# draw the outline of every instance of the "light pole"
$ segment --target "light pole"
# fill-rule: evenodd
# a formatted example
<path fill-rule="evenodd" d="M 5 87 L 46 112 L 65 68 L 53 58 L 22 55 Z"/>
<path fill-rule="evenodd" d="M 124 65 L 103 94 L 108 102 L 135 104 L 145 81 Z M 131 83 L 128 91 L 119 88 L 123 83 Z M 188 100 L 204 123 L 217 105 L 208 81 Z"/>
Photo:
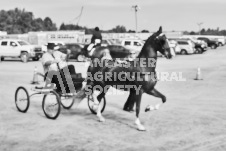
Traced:
<path fill-rule="evenodd" d="M 201 25 L 204 23 L 202 22 L 196 24 L 199 26 L 199 35 L 201 35 Z"/>
<path fill-rule="evenodd" d="M 138 5 L 135 5 L 131 7 L 134 9 L 135 13 L 135 20 L 136 30 L 136 34 L 137 32 L 137 12 L 139 8 Z"/>

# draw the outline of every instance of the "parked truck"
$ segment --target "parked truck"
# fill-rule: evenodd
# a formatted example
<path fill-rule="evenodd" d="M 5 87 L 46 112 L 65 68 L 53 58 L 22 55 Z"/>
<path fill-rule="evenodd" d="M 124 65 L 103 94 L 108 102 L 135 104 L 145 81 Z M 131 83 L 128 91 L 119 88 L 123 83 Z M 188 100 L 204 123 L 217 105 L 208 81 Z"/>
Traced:
<path fill-rule="evenodd" d="M 36 61 L 38 60 L 42 57 L 43 53 L 43 52 L 40 46 L 38 46 L 32 45 L 25 41 L 17 39 L 2 39 L 4 40 L 0 40 L 0 58 L 2 62 L 5 58 L 20 58 L 22 62 L 26 62 L 30 59 L 34 60 L 32 61 Z"/>

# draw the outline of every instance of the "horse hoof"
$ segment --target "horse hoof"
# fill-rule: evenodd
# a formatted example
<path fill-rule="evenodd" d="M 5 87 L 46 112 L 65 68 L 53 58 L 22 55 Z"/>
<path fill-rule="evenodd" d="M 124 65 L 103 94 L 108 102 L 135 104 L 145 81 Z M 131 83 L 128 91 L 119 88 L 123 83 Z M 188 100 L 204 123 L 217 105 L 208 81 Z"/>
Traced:
<path fill-rule="evenodd" d="M 150 111 L 150 109 L 148 108 L 146 108 L 145 111 L 146 112 Z"/>
<path fill-rule="evenodd" d="M 160 108 L 160 104 L 158 104 L 155 106 L 155 110 L 158 110 Z"/>
<path fill-rule="evenodd" d="M 156 109 L 152 106 L 147 106 L 145 110 L 145 112 L 151 111 Z"/>
<path fill-rule="evenodd" d="M 145 127 L 143 125 L 139 125 L 137 129 L 140 131 L 146 131 Z"/>
<path fill-rule="evenodd" d="M 99 116 L 99 122 L 105 122 L 105 118 L 101 116 L 100 118 Z"/>

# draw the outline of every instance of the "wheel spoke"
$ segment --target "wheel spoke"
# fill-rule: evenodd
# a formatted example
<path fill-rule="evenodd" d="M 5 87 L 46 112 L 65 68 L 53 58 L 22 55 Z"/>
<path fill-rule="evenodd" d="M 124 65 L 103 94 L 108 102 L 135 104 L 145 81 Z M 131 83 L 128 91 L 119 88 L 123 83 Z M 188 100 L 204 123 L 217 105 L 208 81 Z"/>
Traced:
<path fill-rule="evenodd" d="M 60 101 L 59 101 L 60 99 L 57 93 L 53 91 L 50 91 L 50 93 L 45 95 L 44 94 L 43 100 L 42 107 L 45 114 L 47 118 L 54 119 L 56 119 L 58 116 L 60 112 Z"/>

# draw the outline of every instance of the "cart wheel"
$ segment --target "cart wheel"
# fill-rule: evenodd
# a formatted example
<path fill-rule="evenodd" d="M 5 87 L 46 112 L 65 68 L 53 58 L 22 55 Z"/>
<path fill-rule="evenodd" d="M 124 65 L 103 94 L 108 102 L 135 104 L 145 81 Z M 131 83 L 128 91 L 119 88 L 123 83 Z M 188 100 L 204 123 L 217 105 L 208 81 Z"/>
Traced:
<path fill-rule="evenodd" d="M 58 94 L 54 91 L 50 91 L 49 93 L 44 95 L 42 104 L 42 108 L 47 118 L 52 119 L 56 119 L 59 115 L 61 109 L 60 106 L 60 98 Z"/>
<path fill-rule="evenodd" d="M 18 87 L 15 93 L 15 103 L 18 110 L 19 111 L 24 113 L 27 112 L 28 109 L 30 104 L 30 100 L 27 90 L 23 87 Z"/>
<path fill-rule="evenodd" d="M 62 96 L 61 99 L 61 105 L 62 105 L 64 109 L 69 109 L 73 106 L 74 102 L 74 100 L 72 96 Z"/>
<path fill-rule="evenodd" d="M 93 114 L 97 114 L 96 109 L 93 108 L 95 108 L 94 99 L 93 101 L 93 97 L 94 96 L 90 95 L 88 97 L 88 105 L 90 110 Z M 104 97 L 101 101 L 99 105 L 101 105 L 101 114 L 104 110 L 106 105 L 106 98 Z"/>

